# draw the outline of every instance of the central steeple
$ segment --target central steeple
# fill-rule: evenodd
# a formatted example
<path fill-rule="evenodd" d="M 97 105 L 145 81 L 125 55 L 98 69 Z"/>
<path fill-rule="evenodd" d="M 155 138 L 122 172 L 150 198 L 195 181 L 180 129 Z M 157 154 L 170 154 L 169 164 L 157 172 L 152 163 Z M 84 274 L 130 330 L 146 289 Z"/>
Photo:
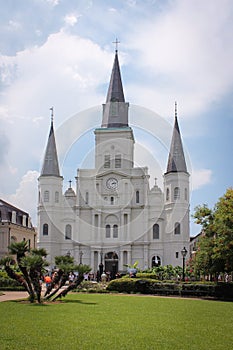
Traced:
<path fill-rule="evenodd" d="M 118 56 L 118 50 L 116 50 L 112 72 L 106 100 L 106 104 L 103 104 L 103 115 L 101 128 L 117 128 L 128 127 L 128 110 L 129 104 L 125 102 L 123 87 L 122 83 L 119 63 Z"/>
<path fill-rule="evenodd" d="M 115 56 L 111 77 L 108 92 L 107 96 L 106 103 L 111 102 L 125 102 L 124 94 L 123 89 L 122 83 L 120 70 L 118 56 L 117 50 L 116 49 Z"/>

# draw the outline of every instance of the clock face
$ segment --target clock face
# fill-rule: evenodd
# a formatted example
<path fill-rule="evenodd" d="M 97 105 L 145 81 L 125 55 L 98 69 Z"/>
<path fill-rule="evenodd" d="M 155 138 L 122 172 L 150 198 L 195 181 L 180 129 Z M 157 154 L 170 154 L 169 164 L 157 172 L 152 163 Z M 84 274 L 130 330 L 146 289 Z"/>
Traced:
<path fill-rule="evenodd" d="M 113 178 L 109 178 L 106 183 L 107 188 L 110 189 L 114 190 L 117 189 L 118 185 L 118 183 L 117 179 Z"/>

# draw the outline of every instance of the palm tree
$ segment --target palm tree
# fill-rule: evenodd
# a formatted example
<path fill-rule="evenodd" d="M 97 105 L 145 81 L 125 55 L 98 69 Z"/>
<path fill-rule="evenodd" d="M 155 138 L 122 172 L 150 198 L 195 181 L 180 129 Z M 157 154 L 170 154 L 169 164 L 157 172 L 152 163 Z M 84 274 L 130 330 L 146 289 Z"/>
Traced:
<path fill-rule="evenodd" d="M 78 271 L 78 276 L 73 282 L 69 284 L 67 288 L 63 289 L 59 294 L 57 294 L 53 300 L 54 301 L 59 298 L 64 297 L 71 291 L 77 288 L 81 283 L 84 279 L 84 274 L 90 272 L 91 270 L 90 266 L 86 265 L 78 264 L 80 265 L 75 266 L 75 271 Z"/>
<path fill-rule="evenodd" d="M 55 257 L 55 263 L 58 269 L 56 276 L 52 281 L 51 285 L 48 288 L 45 294 L 47 300 L 49 299 L 54 301 L 58 298 L 65 297 L 70 291 L 75 289 L 84 279 L 84 274 L 92 270 L 89 266 L 80 264 L 75 266 L 74 262 L 74 258 L 66 255 L 67 256 L 59 256 Z M 59 293 L 59 290 L 64 287 L 69 278 L 69 273 L 72 271 L 78 271 L 78 277 L 71 283 L 67 287 L 63 288 Z M 53 289 L 57 284 L 57 288 L 53 290 Z"/>
<path fill-rule="evenodd" d="M 11 267 L 12 265 L 12 261 L 13 261 L 12 257 L 8 256 L 6 257 L 1 259 L 0 261 L 0 265 L 3 265 L 8 276 L 13 279 L 15 280 L 26 289 L 29 294 L 29 291 L 28 286 L 24 278 L 21 274 L 15 272 L 13 268 Z"/>
<path fill-rule="evenodd" d="M 34 292 L 36 295 L 36 297 L 39 304 L 41 301 L 41 294 L 42 288 L 41 281 L 41 277 L 45 270 L 44 268 L 49 264 L 43 259 L 43 257 L 39 254 L 41 253 L 37 254 L 39 252 L 33 251 L 35 252 L 22 258 L 21 263 L 27 270 L 33 287 Z"/>
<path fill-rule="evenodd" d="M 29 293 L 29 297 L 31 302 L 33 302 L 35 299 L 35 294 L 33 290 L 32 283 L 26 267 L 22 265 L 22 259 L 27 255 L 25 254 L 29 252 L 29 248 L 28 243 L 27 241 L 23 241 L 19 242 L 13 242 L 8 248 L 11 254 L 16 255 L 16 259 L 18 264 L 18 266 L 24 277 L 27 284 L 27 290 Z"/>

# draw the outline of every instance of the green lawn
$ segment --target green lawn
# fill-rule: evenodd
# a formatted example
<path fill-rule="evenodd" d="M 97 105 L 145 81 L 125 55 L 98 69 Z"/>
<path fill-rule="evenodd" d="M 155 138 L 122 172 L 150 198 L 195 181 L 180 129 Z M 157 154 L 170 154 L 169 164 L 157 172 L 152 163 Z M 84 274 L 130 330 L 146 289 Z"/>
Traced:
<path fill-rule="evenodd" d="M 22 350 L 75 350 L 93 350 L 100 349 L 123 350 L 138 349 L 191 350 L 233 349 L 233 303 L 202 300 L 181 299 L 144 296 L 139 296 L 95 294 L 73 294 L 64 299 L 62 303 L 42 305 L 17 302 L 0 302 L 0 322 L 1 326 L 0 337 L 0 350 Z"/>

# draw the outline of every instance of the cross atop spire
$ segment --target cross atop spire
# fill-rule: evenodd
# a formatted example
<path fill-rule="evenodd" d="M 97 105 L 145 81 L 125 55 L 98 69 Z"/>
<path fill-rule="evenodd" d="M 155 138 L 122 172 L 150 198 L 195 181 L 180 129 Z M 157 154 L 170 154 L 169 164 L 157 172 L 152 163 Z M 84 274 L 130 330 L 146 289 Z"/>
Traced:
<path fill-rule="evenodd" d="M 117 38 L 116 39 L 116 40 L 112 43 L 116 45 L 115 47 L 115 51 L 117 54 L 118 50 L 118 45 L 120 42 Z"/>
<path fill-rule="evenodd" d="M 177 104 L 175 101 L 175 121 L 174 125 L 173 132 L 170 149 L 167 167 L 167 172 L 165 173 L 179 172 L 183 172 L 187 173 L 187 169 L 186 164 L 183 148 L 180 132 L 178 123 L 177 112 Z"/>
<path fill-rule="evenodd" d="M 53 124 L 54 114 L 54 108 L 52 107 L 50 108 L 51 114 L 51 124 Z"/>
<path fill-rule="evenodd" d="M 54 131 L 53 124 L 53 107 L 50 108 L 51 114 L 51 125 L 46 149 L 45 154 L 44 160 L 41 173 L 41 176 L 53 176 L 60 177 L 59 166 L 57 153 L 56 146 Z"/>

